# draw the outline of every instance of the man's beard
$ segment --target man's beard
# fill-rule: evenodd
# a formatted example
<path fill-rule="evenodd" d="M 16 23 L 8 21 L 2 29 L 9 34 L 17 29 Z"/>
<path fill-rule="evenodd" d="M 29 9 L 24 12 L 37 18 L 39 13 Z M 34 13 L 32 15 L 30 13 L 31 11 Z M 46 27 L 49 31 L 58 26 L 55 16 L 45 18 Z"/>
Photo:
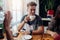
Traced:
<path fill-rule="evenodd" d="M 56 21 L 57 26 L 60 26 L 60 18 L 57 18 Z"/>

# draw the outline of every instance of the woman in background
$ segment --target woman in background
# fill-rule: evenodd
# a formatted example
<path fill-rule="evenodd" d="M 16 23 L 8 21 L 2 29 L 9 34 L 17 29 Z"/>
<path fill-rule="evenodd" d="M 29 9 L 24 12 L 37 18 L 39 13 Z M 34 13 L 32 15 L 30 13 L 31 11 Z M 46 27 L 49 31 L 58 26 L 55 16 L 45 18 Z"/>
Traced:
<path fill-rule="evenodd" d="M 10 23 L 12 18 L 11 15 L 10 11 L 7 11 L 5 14 L 4 26 L 4 27 L 6 34 L 7 40 L 14 40 L 12 34 L 10 30 Z"/>
<path fill-rule="evenodd" d="M 55 15 L 54 19 L 53 17 L 49 25 L 48 26 L 47 33 L 51 35 L 54 39 L 55 40 L 60 40 L 60 4 L 57 8 Z"/>

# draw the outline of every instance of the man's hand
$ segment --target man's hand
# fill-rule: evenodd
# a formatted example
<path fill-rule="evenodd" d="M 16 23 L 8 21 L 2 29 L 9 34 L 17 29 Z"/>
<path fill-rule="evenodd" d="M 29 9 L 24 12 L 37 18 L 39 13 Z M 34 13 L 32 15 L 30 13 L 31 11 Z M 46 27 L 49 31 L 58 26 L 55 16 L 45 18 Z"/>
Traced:
<path fill-rule="evenodd" d="M 24 24 L 30 20 L 29 16 L 26 16 L 22 22 L 20 24 L 18 28 L 18 31 L 20 31 L 24 25 Z"/>
<path fill-rule="evenodd" d="M 30 20 L 29 16 L 26 16 L 24 20 L 24 22 L 28 22 Z"/>
<path fill-rule="evenodd" d="M 52 32 L 51 35 L 54 39 L 55 38 L 59 35 L 55 32 Z"/>

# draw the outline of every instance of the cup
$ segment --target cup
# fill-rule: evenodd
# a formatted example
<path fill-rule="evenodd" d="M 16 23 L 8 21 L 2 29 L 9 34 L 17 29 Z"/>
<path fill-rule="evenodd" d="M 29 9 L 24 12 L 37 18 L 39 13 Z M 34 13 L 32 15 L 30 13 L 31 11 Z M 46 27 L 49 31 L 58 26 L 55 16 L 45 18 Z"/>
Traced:
<path fill-rule="evenodd" d="M 30 16 L 30 21 L 33 21 L 34 20 L 36 16 L 34 15 L 32 16 Z"/>

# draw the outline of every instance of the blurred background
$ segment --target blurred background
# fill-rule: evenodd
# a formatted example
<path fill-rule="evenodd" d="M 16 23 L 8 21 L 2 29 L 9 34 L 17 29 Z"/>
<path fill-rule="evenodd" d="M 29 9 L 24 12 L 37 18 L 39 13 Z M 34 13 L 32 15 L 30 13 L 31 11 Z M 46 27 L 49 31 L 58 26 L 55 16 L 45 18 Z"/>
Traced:
<path fill-rule="evenodd" d="M 37 8 L 36 6 L 37 11 L 36 9 L 36 14 L 42 17 L 44 28 L 45 26 L 45 31 L 46 29 L 47 28 L 49 23 L 51 19 L 55 14 L 56 9 L 59 4 L 60 6 L 60 0 L 0 0 L 0 6 L 3 10 L 2 11 L 4 12 L 8 10 L 10 11 L 13 18 L 11 22 L 11 26 L 15 29 L 17 28 L 20 22 L 23 15 L 27 14 L 27 3 L 31 2 L 32 1 L 36 2 L 37 4 Z M 1 27 L 1 26 L 0 25 L 0 27 Z"/>

